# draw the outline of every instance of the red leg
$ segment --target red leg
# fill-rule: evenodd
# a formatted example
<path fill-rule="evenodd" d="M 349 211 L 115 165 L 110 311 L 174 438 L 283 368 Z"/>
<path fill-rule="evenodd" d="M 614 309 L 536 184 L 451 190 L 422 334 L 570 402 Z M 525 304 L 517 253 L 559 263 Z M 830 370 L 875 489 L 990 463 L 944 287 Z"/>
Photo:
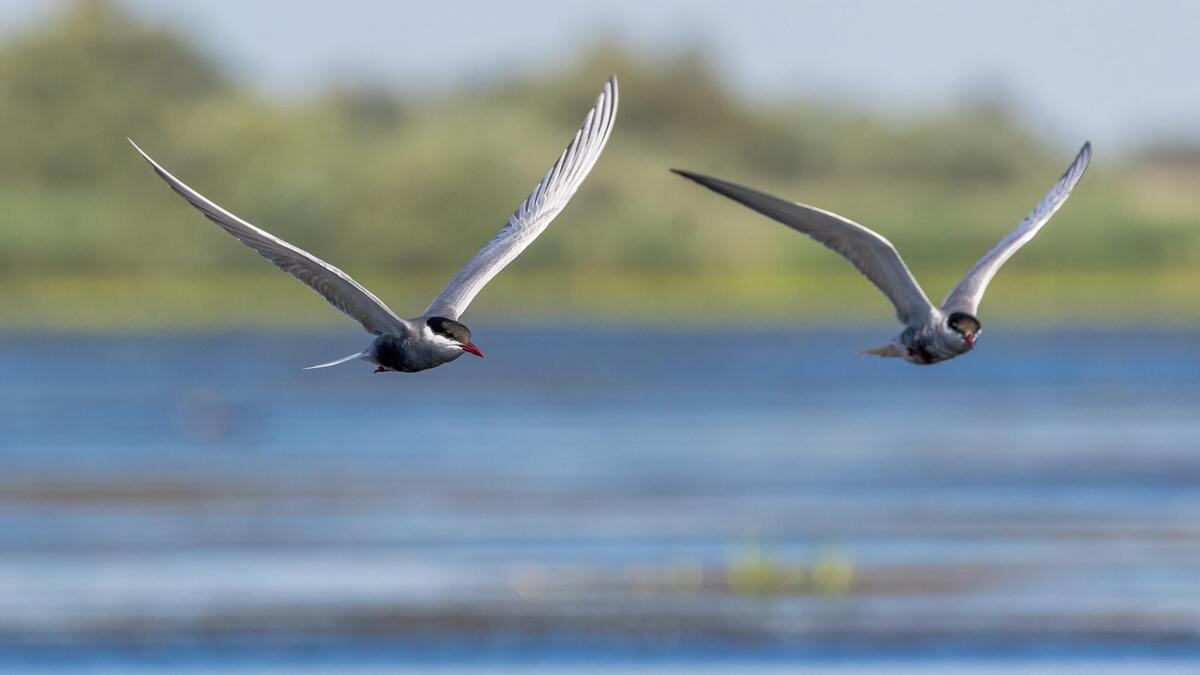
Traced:
<path fill-rule="evenodd" d="M 382 366 L 378 366 L 375 370 L 374 373 L 378 373 L 385 372 L 388 370 Z"/>

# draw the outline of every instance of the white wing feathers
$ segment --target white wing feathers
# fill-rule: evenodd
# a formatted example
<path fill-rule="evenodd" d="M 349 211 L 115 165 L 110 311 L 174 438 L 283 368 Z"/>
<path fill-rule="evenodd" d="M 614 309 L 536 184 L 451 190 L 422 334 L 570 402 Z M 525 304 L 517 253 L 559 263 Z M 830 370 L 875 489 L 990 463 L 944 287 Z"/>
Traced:
<path fill-rule="evenodd" d="M 206 198 L 173 176 L 130 140 L 134 147 L 169 186 L 213 222 L 280 268 L 311 287 L 337 309 L 360 323 L 369 332 L 375 334 L 402 334 L 408 331 L 407 324 L 399 318 L 380 300 L 339 269 L 304 251 L 237 217 Z"/>
<path fill-rule="evenodd" d="M 426 310 L 425 316 L 441 316 L 457 320 L 479 291 L 539 235 L 568 203 L 598 159 L 611 133 L 618 109 L 618 85 L 616 77 L 612 76 L 608 80 L 578 132 L 553 166 L 495 237 L 462 268 Z"/>
<path fill-rule="evenodd" d="M 841 254 L 878 287 L 896 306 L 898 320 L 907 325 L 921 325 L 936 311 L 892 244 L 886 239 L 873 231 L 839 215 L 810 206 L 787 201 L 729 182 L 685 171 L 672 169 L 676 173 L 803 233 Z M 1001 266 L 1022 246 L 1034 237 L 1038 231 L 1063 204 L 1084 173 L 1091 156 L 1090 143 L 1085 143 L 1072 164 L 1046 196 L 1022 222 L 979 261 L 948 296 L 941 310 L 947 313 L 958 311 L 975 314 L 987 284 Z"/>
<path fill-rule="evenodd" d="M 924 292 L 890 241 L 869 229 L 839 215 L 814 207 L 784 200 L 729 182 L 686 171 L 671 169 L 676 173 L 807 235 L 842 255 L 883 292 L 895 306 L 898 319 L 906 325 L 919 325 L 924 323 L 934 309 Z"/>
<path fill-rule="evenodd" d="M 943 312 L 964 312 L 972 315 L 976 314 L 983 295 L 989 282 L 1002 265 L 1024 245 L 1034 237 L 1041 228 L 1065 202 L 1087 168 L 1091 155 L 1090 142 L 1084 144 L 1071 165 L 1042 200 L 1024 220 L 995 246 L 976 264 L 950 293 L 943 304 Z"/>

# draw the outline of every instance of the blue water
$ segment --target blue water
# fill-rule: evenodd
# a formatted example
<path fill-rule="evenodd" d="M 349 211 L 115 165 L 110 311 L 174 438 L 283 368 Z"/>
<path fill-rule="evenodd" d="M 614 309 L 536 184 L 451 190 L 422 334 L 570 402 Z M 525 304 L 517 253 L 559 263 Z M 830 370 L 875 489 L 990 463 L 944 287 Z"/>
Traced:
<path fill-rule="evenodd" d="M 299 369 L 362 347 L 359 334 L 228 333 L 115 336 L 8 334 L 0 343 L 0 668 L 244 670 L 447 668 L 494 671 L 593 666 L 608 670 L 837 667 L 873 671 L 1060 666 L 1200 667 L 1200 355 L 1197 332 L 1023 331 L 993 326 L 973 354 L 929 369 L 855 355 L 853 350 L 885 340 L 890 330 L 832 331 L 768 328 L 755 332 L 474 327 L 486 354 L 417 375 L 373 374 L 365 363 L 306 373 Z M 802 581 L 758 591 L 736 580 L 762 559 Z"/>

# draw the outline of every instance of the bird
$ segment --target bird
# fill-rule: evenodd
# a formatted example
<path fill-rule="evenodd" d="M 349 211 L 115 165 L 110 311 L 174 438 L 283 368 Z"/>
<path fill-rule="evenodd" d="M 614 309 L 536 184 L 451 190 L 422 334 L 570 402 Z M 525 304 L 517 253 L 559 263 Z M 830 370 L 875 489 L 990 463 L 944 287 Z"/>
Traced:
<path fill-rule="evenodd" d="M 540 235 L 569 202 L 599 158 L 613 130 L 618 108 L 618 80 L 614 74 L 607 81 L 571 142 L 494 238 L 463 266 L 420 317 L 404 319 L 342 270 L 242 219 L 208 199 L 172 175 L 129 138 L 131 144 L 170 187 L 213 222 L 278 267 L 309 286 L 339 311 L 361 324 L 375 338 L 364 350 L 335 360 L 304 368 L 311 371 L 361 359 L 377 366 L 375 372 L 420 372 L 455 360 L 465 353 L 483 357 L 483 352 L 472 341 L 471 330 L 459 319 L 480 290 Z"/>
<path fill-rule="evenodd" d="M 730 182 L 684 170 L 671 169 L 677 174 L 811 237 L 845 257 L 891 301 L 904 330 L 883 347 L 861 350 L 860 354 L 901 358 L 916 365 L 931 365 L 957 357 L 973 349 L 982 330 L 982 324 L 976 315 L 987 285 L 1002 265 L 1035 236 L 1067 199 L 1087 168 L 1091 157 L 1091 143 L 1086 141 L 1072 163 L 1036 207 L 1008 234 L 980 259 L 949 294 L 940 308 L 932 304 L 892 243 L 881 235 L 843 216 L 809 205 L 788 201 Z"/>

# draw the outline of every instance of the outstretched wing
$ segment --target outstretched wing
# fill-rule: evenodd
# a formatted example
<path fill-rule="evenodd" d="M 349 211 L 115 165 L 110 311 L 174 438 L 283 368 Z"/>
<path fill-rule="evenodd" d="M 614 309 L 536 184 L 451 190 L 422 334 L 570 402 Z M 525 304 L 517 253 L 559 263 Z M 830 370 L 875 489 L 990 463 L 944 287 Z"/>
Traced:
<path fill-rule="evenodd" d="M 360 323 L 369 332 L 375 334 L 401 334 L 408 331 L 405 322 L 396 316 L 384 303 L 341 270 L 241 219 L 204 197 L 168 172 L 131 140 L 134 147 L 168 185 L 213 222 L 281 269 L 308 285 L 341 312 Z"/>
<path fill-rule="evenodd" d="M 556 162 L 495 237 L 462 268 L 426 310 L 425 316 L 442 316 L 457 320 L 479 291 L 498 273 L 524 250 L 550 223 L 567 204 L 597 161 L 611 133 L 618 109 L 618 83 L 615 75 L 608 79 L 593 108 L 587 115 L 580 129 Z"/>
<path fill-rule="evenodd" d="M 943 304 L 943 312 L 962 312 L 975 315 L 988 284 L 999 268 L 1024 245 L 1030 241 L 1067 199 L 1087 168 L 1091 155 L 1091 147 L 1089 142 L 1083 145 L 1073 162 L 1043 199 L 1014 230 L 1007 235 L 982 258 L 976 264 L 950 293 Z"/>
<path fill-rule="evenodd" d="M 866 227 L 831 212 L 814 207 L 784 200 L 746 187 L 718 179 L 682 170 L 671 169 L 676 173 L 807 235 L 842 255 L 883 292 L 896 308 L 897 318 L 906 325 L 922 325 L 934 309 L 924 292 L 890 241 Z"/>

